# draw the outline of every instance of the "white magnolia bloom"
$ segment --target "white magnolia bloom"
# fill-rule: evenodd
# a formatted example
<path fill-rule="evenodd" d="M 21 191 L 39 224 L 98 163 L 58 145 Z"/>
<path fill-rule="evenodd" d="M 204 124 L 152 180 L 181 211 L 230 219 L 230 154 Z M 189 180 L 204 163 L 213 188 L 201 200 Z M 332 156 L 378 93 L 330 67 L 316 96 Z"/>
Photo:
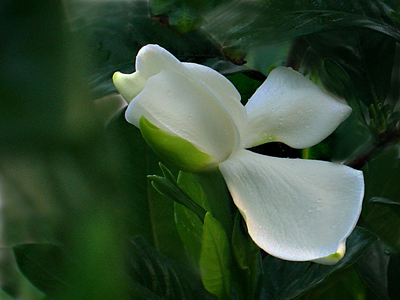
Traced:
<path fill-rule="evenodd" d="M 351 108 L 333 98 L 299 73 L 289 68 L 281 67 L 272 71 L 266 80 L 244 106 L 240 103 L 240 95 L 233 85 L 222 75 L 208 67 L 192 63 L 182 63 L 166 50 L 156 45 L 147 45 L 139 51 L 136 61 L 136 71 L 132 74 L 115 73 L 113 78 L 116 88 L 129 103 L 126 113 L 127 121 L 140 128 L 144 137 L 151 147 L 164 158 L 186 171 L 199 172 L 219 168 L 226 182 L 235 203 L 246 221 L 249 233 L 256 244 L 270 254 L 284 260 L 303 261 L 313 260 L 326 264 L 335 263 L 343 257 L 345 250 L 345 241 L 354 228 L 359 217 L 364 191 L 363 173 L 343 165 L 323 161 L 269 157 L 245 149 L 265 143 L 276 141 L 282 142 L 294 148 L 305 148 L 317 144 L 333 132 L 336 128 L 351 113 Z"/>

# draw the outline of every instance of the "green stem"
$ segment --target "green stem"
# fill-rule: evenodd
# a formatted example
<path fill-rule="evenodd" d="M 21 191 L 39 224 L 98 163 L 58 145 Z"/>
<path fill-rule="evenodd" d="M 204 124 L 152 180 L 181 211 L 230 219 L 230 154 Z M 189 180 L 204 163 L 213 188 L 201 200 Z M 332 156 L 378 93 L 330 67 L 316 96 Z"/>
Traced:
<path fill-rule="evenodd" d="M 195 174 L 196 179 L 202 187 L 205 194 L 213 216 L 215 218 L 220 222 L 224 229 L 229 239 L 231 239 L 233 230 L 233 223 L 234 209 L 232 203 L 232 199 L 229 192 L 224 179 L 219 171 L 213 171 L 215 172 L 199 173 Z"/>

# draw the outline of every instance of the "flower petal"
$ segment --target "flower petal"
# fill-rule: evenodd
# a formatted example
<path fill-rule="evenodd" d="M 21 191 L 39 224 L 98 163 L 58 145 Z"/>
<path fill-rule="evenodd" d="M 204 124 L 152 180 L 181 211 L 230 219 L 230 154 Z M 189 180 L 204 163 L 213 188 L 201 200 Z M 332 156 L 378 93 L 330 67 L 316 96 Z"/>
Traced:
<path fill-rule="evenodd" d="M 215 98 L 202 84 L 176 72 L 164 70 L 158 74 L 149 78 L 143 91 L 130 103 L 126 112 L 126 120 L 139 128 L 139 120 L 143 116 L 152 124 L 161 130 L 187 140 L 203 153 L 210 155 L 220 162 L 226 159 L 231 153 L 237 139 L 235 129 L 230 116 Z"/>
<path fill-rule="evenodd" d="M 176 71 L 174 72 L 184 73 L 184 66 L 178 59 L 165 49 L 158 45 L 152 44 L 148 44 L 140 49 L 137 55 L 136 60 L 136 72 L 140 72 L 141 76 L 147 79 L 159 73 L 163 70 Z"/>
<path fill-rule="evenodd" d="M 181 62 L 165 49 L 157 45 L 150 44 L 141 48 L 137 54 L 135 68 L 136 72 L 129 74 L 125 74 L 118 72 L 114 73 L 113 78 L 113 82 L 116 88 L 128 103 L 141 92 L 144 88 L 148 79 L 149 78 L 159 73 L 163 70 L 168 70 L 183 73 L 185 73 L 185 69 Z"/>
<path fill-rule="evenodd" d="M 279 158 L 260 155 L 246 150 L 241 150 L 219 165 L 220 169 L 226 181 L 235 203 L 246 220 L 250 236 L 264 250 L 274 256 L 287 260 L 306 261 L 328 256 L 336 252 L 340 244 L 351 232 L 356 224 L 360 213 L 364 190 L 363 176 L 361 172 L 345 166 L 328 162 L 309 160 Z"/>
<path fill-rule="evenodd" d="M 315 145 L 324 139 L 335 130 L 340 123 L 346 119 L 351 112 L 351 108 L 347 105 L 340 102 L 323 91 L 316 85 L 299 73 L 289 68 L 280 67 L 273 70 L 269 75 L 267 79 L 249 100 L 246 106 L 248 117 L 247 129 L 244 142 L 246 148 L 262 144 L 268 142 L 277 141 L 282 142 L 294 148 L 306 148 Z"/>
<path fill-rule="evenodd" d="M 218 99 L 231 116 L 240 131 L 243 132 L 246 128 L 247 118 L 247 114 L 246 110 L 240 101 L 242 97 L 233 84 L 225 77 L 216 71 L 208 67 L 201 65 L 193 63 L 183 63 L 183 64 L 189 72 L 192 78 L 198 80 L 210 89 L 213 94 L 217 96 Z"/>
<path fill-rule="evenodd" d="M 112 79 L 115 86 L 117 90 L 128 103 L 142 91 L 146 85 L 147 79 L 143 78 L 137 71 L 131 74 L 126 74 L 119 72 L 115 72 Z"/>
<path fill-rule="evenodd" d="M 346 242 L 345 240 L 341 242 L 336 252 L 337 253 L 332 254 L 328 256 L 313 260 L 312 261 L 316 263 L 327 265 L 333 265 L 337 263 L 344 257 L 346 250 Z"/>

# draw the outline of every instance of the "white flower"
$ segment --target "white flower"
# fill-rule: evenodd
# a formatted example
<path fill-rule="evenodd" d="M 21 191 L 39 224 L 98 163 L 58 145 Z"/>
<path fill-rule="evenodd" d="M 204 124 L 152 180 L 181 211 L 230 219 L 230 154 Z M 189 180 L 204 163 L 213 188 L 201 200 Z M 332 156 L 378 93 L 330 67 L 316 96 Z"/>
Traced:
<path fill-rule="evenodd" d="M 343 165 L 321 161 L 270 157 L 257 154 L 245 149 L 268 142 L 277 141 L 282 142 L 294 148 L 303 148 L 315 145 L 328 136 L 351 113 L 351 108 L 333 98 L 303 76 L 289 68 L 280 67 L 272 71 L 267 79 L 244 106 L 240 103 L 240 95 L 233 85 L 224 77 L 210 68 L 192 63 L 182 63 L 166 50 L 156 45 L 147 45 L 138 52 L 136 63 L 136 72 L 132 74 L 115 73 L 113 78 L 116 88 L 129 103 L 126 113 L 127 121 L 140 128 L 144 137 L 151 147 L 164 158 L 186 171 L 199 172 L 219 168 L 226 182 L 235 203 L 246 221 L 249 233 L 255 243 L 271 255 L 287 260 L 300 261 L 314 260 L 320 263 L 335 263 L 344 255 L 346 239 L 354 228 L 359 217 L 364 191 L 363 173 Z"/>

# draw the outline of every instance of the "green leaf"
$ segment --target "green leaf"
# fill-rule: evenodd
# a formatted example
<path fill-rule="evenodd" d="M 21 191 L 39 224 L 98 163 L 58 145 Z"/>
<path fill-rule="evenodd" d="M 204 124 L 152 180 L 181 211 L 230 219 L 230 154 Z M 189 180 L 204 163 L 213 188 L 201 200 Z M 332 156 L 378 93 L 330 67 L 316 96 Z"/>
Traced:
<path fill-rule="evenodd" d="M 359 277 L 356 271 L 352 267 L 342 272 L 340 272 L 330 277 L 324 285 L 317 288 L 311 291 L 304 296 L 305 299 L 322 300 L 336 300 L 340 299 L 343 300 L 366 299 L 367 292 L 365 287 Z"/>
<path fill-rule="evenodd" d="M 150 4 L 151 8 L 153 14 L 158 15 L 169 16 L 169 25 L 176 31 L 181 34 L 187 33 L 197 28 L 201 25 L 202 21 L 202 15 L 208 11 L 212 9 L 224 0 L 216 0 L 212 1 L 202 0 L 150 0 Z"/>
<path fill-rule="evenodd" d="M 184 206 L 177 203 L 175 203 L 175 220 L 179 235 L 189 254 L 193 261 L 197 264 L 199 263 L 201 249 L 203 230 L 203 223 L 193 212 Z M 178 184 L 191 198 L 195 202 L 207 211 L 210 210 L 203 190 L 193 174 L 184 172 L 179 172 L 178 179 Z"/>
<path fill-rule="evenodd" d="M 72 288 L 72 283 L 68 281 L 68 275 L 66 265 L 68 262 L 66 255 L 60 248 L 50 244 L 23 244 L 12 247 L 18 267 L 24 275 L 33 285 L 46 294 L 53 294 L 68 290 Z"/>
<path fill-rule="evenodd" d="M 288 0 L 286 1 L 274 1 L 270 4 L 265 4 L 246 2 L 233 6 L 228 3 L 209 18 L 206 29 L 226 46 L 246 48 L 250 45 L 264 45 L 276 41 L 280 41 L 316 33 L 336 30 L 360 28 L 372 30 L 386 35 L 400 41 L 400 26 L 395 19 L 388 15 L 395 10 L 379 0 L 363 1 L 365 0 L 339 1 Z"/>
<path fill-rule="evenodd" d="M 201 249 L 203 229 L 203 224 L 196 214 L 184 206 L 176 202 L 175 205 L 175 221 L 178 233 L 191 258 L 196 264 L 199 262 Z"/>
<path fill-rule="evenodd" d="M 0 290 L 0 299 L 5 300 L 13 300 L 16 299 L 12 297 L 5 292 L 1 289 Z"/>
<path fill-rule="evenodd" d="M 181 266 L 173 263 L 165 257 L 156 251 L 141 237 L 138 236 L 130 240 L 129 253 L 129 258 L 128 273 L 132 283 L 131 299 L 186 299 L 190 300 L 203 299 L 213 299 L 213 297 L 202 288 L 199 279 Z"/>
<path fill-rule="evenodd" d="M 210 208 L 206 198 L 206 196 L 202 187 L 197 180 L 195 176 L 191 173 L 184 172 L 180 171 L 178 175 L 178 179 L 177 182 L 180 187 L 199 205 L 206 211 L 210 211 Z"/>
<path fill-rule="evenodd" d="M 396 146 L 387 148 L 374 158 L 363 168 L 366 188 L 365 193 L 365 198 L 367 201 L 364 202 L 361 218 L 368 228 L 395 249 L 400 250 L 400 217 L 396 214 L 392 208 L 385 205 L 376 205 L 368 202 L 368 200 L 377 197 L 389 199 L 395 202 L 400 202 L 400 161 L 398 157 L 398 151 Z"/>
<path fill-rule="evenodd" d="M 389 207 L 400 217 L 400 202 L 393 201 L 389 199 L 381 197 L 373 197 L 375 198 L 371 198 L 369 201 L 370 204 L 376 204 L 383 205 Z"/>
<path fill-rule="evenodd" d="M 368 248 L 364 255 L 356 262 L 355 267 L 361 279 L 368 288 L 380 299 L 389 300 L 388 289 L 388 268 L 391 252 L 390 247 L 381 240 L 379 240 Z"/>
<path fill-rule="evenodd" d="M 264 259 L 263 263 L 264 267 L 264 288 L 261 299 L 263 300 L 272 299 L 276 300 L 281 299 L 292 299 L 301 295 L 324 282 L 324 280 L 334 272 L 349 267 L 357 261 L 371 244 L 377 240 L 376 236 L 364 229 L 357 227 L 347 240 L 347 252 L 343 259 L 335 265 L 329 266 L 322 265 L 309 262 L 296 262 L 284 261 L 274 257 L 270 256 Z"/>
<path fill-rule="evenodd" d="M 261 286 L 257 286 L 262 280 L 262 274 L 259 270 L 258 264 L 261 262 L 261 253 L 260 249 L 253 241 L 249 235 L 245 224 L 239 212 L 237 212 L 235 219 L 232 240 L 232 250 L 234 259 L 240 271 L 233 276 L 236 283 L 235 288 L 239 285 L 243 287 L 243 299 L 259 299 L 259 294 L 261 291 Z"/>
<path fill-rule="evenodd" d="M 394 299 L 399 296 L 400 292 L 400 287 L 398 283 L 398 279 L 400 267 L 400 255 L 399 253 L 395 253 L 390 256 L 390 260 L 389 260 L 387 276 L 388 280 L 388 292 L 390 299 Z"/>
<path fill-rule="evenodd" d="M 206 212 L 202 207 L 192 200 L 190 196 L 186 194 L 186 192 L 180 188 L 175 179 L 169 180 L 168 178 L 154 175 L 147 176 L 152 180 L 152 184 L 155 189 L 161 194 L 169 198 L 174 201 L 183 205 L 196 214 L 200 220 L 204 219 Z M 167 177 L 171 177 L 168 174 Z"/>
<path fill-rule="evenodd" d="M 311 35 L 307 37 L 307 41 L 310 45 L 312 49 L 323 61 L 321 81 L 332 91 L 347 100 L 354 109 L 357 114 L 362 116 L 363 107 L 354 101 L 362 103 L 367 107 L 376 102 L 383 103 L 390 91 L 393 65 L 396 51 L 395 41 L 389 37 L 373 32 L 366 30 L 358 30 L 357 32 L 337 31 Z M 317 65 L 316 68 L 321 69 L 321 66 Z"/>
<path fill-rule="evenodd" d="M 230 270 L 232 261 L 231 256 L 231 252 L 228 238 L 221 224 L 209 213 L 207 213 L 204 220 L 204 224 L 202 244 L 200 260 L 200 264 L 203 286 L 210 292 L 215 295 L 221 300 L 226 299 L 230 299 L 231 289 L 231 274 Z"/>

